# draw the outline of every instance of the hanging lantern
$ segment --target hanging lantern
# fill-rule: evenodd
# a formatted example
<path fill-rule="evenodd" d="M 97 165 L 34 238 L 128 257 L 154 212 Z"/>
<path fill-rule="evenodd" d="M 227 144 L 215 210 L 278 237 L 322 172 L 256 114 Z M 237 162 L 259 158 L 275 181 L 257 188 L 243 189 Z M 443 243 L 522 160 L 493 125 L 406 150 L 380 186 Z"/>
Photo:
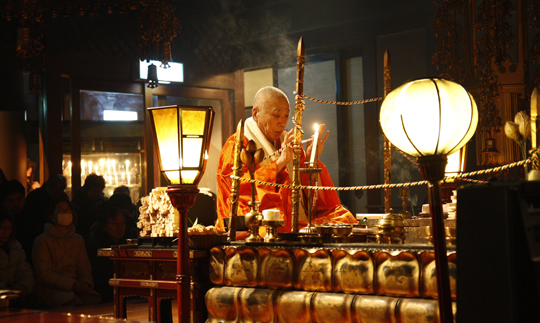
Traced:
<path fill-rule="evenodd" d="M 157 66 L 153 64 L 150 64 L 148 67 L 148 73 L 147 80 L 148 78 L 148 83 L 147 87 L 152 88 L 152 89 L 158 87 L 158 81 L 157 70 Z"/>

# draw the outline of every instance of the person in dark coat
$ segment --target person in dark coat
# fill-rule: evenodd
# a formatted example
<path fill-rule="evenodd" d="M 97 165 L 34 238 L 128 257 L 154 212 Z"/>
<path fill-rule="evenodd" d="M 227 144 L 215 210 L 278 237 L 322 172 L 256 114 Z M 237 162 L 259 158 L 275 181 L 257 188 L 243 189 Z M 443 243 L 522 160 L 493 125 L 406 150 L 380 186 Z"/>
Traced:
<path fill-rule="evenodd" d="M 105 179 L 101 175 L 91 174 L 86 177 L 84 185 L 75 192 L 72 201 L 72 203 L 78 207 L 79 212 L 76 224 L 77 231 L 87 242 L 90 234 L 90 228 L 96 221 L 101 204 L 107 200 L 103 193 L 105 186 Z"/>
<path fill-rule="evenodd" d="M 35 215 L 24 211 L 25 197 L 26 190 L 22 183 L 14 179 L 2 182 L 0 185 L 0 204 L 4 206 L 5 210 L 13 219 L 13 229 L 14 237 L 22 246 L 28 259 L 31 259 L 32 246 L 35 238 L 43 232 L 43 226 L 37 219 Z"/>
<path fill-rule="evenodd" d="M 114 245 L 127 244 L 127 239 L 137 237 L 132 234 L 128 234 L 126 230 L 126 221 L 128 217 L 125 212 L 109 201 L 103 204 L 100 212 L 97 217 L 97 220 L 91 228 L 89 240 L 87 244 L 87 251 L 93 271 L 95 288 L 102 296 L 102 302 L 113 302 L 113 287 L 109 285 L 109 279 L 113 278 L 114 268 L 113 261 L 107 257 L 102 257 L 97 255 L 98 249 L 105 248 L 109 248 Z"/>

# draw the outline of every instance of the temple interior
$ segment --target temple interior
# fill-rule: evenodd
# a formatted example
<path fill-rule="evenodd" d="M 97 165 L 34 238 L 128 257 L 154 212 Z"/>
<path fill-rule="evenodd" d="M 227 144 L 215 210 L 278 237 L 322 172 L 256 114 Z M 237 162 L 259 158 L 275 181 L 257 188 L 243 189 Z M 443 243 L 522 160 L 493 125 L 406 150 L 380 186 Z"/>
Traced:
<path fill-rule="evenodd" d="M 1 0 L 0 5 L 0 206 L 15 235 L 0 241 L 0 321 L 17 322 L 427 322 L 540 322 L 540 156 L 537 113 L 540 106 L 540 4 L 533 0 L 442 0 L 363 1 L 281 0 L 76 0 Z M 49 192 L 53 178 L 65 178 L 65 195 L 78 222 L 69 223 L 83 238 L 91 265 L 95 289 L 100 281 L 109 295 L 96 304 L 77 297 L 76 276 L 66 292 L 77 300 L 50 306 L 51 294 L 21 293 L 17 284 L 7 278 L 11 252 L 5 241 L 20 240 L 37 288 L 44 283 L 37 271 L 42 269 L 37 234 L 47 234 L 47 225 L 63 225 L 52 202 L 26 206 L 33 191 Z M 285 129 L 292 132 L 290 169 L 284 185 L 269 190 L 289 193 L 275 219 L 253 205 L 268 203 L 261 195 L 255 202 L 255 177 L 245 160 L 241 160 L 242 139 L 250 140 L 247 121 L 254 114 L 256 93 L 263 87 L 276 87 L 286 95 L 290 110 Z M 92 236 L 99 213 L 87 225 L 82 215 L 94 211 L 77 201 L 93 175 L 104 182 L 98 197 L 104 204 L 122 187 L 131 199 L 132 217 L 124 216 L 125 233 L 109 244 Z M 332 195 L 354 220 L 346 223 L 312 216 Z M 161 146 L 160 115 L 169 106 L 175 117 L 164 117 L 176 139 L 202 143 L 196 150 L 183 142 L 172 149 Z M 400 100 L 423 80 L 437 85 L 434 100 L 414 98 L 408 116 Z M 321 123 L 329 133 L 322 152 L 313 162 L 300 165 L 301 158 L 308 158 L 308 140 Z M 221 156 L 229 138 L 234 166 L 227 180 L 224 212 L 218 207 L 224 191 L 220 178 Z M 8 199 L 12 181 L 23 183 L 25 207 L 12 215 Z M 188 113 L 206 113 L 199 133 Z M 436 142 L 433 156 L 420 148 L 421 140 Z M 449 83 L 464 95 L 466 104 L 457 103 L 457 92 L 444 92 Z M 393 136 L 399 129 L 407 142 L 402 147 Z M 444 148 L 444 128 L 455 141 Z M 43 223 L 34 220 L 38 211 L 45 212 Z M 333 185 L 323 185 L 321 169 Z M 465 122 L 463 134 L 457 133 L 459 121 Z M 203 231 L 195 234 L 195 221 Z"/>

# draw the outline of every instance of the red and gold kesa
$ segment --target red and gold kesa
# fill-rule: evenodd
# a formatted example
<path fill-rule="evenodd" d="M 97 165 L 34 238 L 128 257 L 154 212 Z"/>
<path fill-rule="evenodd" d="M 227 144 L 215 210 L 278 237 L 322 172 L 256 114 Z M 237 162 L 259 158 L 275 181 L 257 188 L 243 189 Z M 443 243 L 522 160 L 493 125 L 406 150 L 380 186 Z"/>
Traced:
<path fill-rule="evenodd" d="M 290 250 L 277 248 L 267 248 L 262 247 L 258 248 L 259 260 L 259 273 L 258 277 L 259 281 L 258 283 L 259 287 L 267 287 L 273 289 L 291 289 L 293 286 L 294 260 L 293 254 Z"/>
<path fill-rule="evenodd" d="M 420 255 L 420 259 L 422 266 L 422 272 L 420 281 L 421 293 L 421 297 L 429 297 L 438 299 L 438 294 L 436 272 L 435 254 L 432 252 L 425 252 Z M 456 256 L 457 256 L 456 252 L 448 252 L 448 266 L 451 296 L 452 300 L 456 300 L 456 282 L 457 275 Z"/>
<path fill-rule="evenodd" d="M 311 300 L 314 294 L 313 292 L 297 291 L 277 291 L 277 296 L 275 302 L 275 307 L 277 322 L 288 323 L 299 323 L 312 322 L 311 313 Z"/>
<path fill-rule="evenodd" d="M 239 300 L 242 322 L 267 322 L 269 323 L 274 322 L 274 313 L 273 304 L 274 294 L 278 291 L 261 288 L 243 288 L 239 295 Z"/>
<path fill-rule="evenodd" d="M 375 294 L 382 295 L 408 297 L 420 297 L 419 287 L 420 265 L 415 253 L 407 251 L 401 251 L 383 251 L 379 252 L 375 259 L 376 266 L 375 281 Z"/>
<path fill-rule="evenodd" d="M 228 286 L 257 287 L 258 262 L 258 255 L 256 249 L 247 247 L 230 247 L 225 249 L 225 253 L 224 284 Z"/>
<path fill-rule="evenodd" d="M 217 287 L 209 290 L 205 296 L 205 301 L 208 313 L 208 320 L 205 322 L 212 323 L 229 323 L 238 322 L 240 317 L 240 311 L 237 300 L 241 289 L 232 287 Z"/>
<path fill-rule="evenodd" d="M 333 286 L 333 290 L 336 292 L 341 292 L 359 294 L 374 294 L 374 289 L 373 279 L 374 275 L 374 263 L 372 258 L 370 252 L 363 250 L 354 250 L 344 249 L 340 250 L 336 249 L 332 253 L 334 260 L 333 277 L 334 275 Z"/>
<path fill-rule="evenodd" d="M 294 249 L 294 254 L 297 266 L 295 269 L 295 281 L 294 285 L 295 289 L 299 289 L 309 291 L 332 291 L 332 258 L 329 251 L 322 249 Z"/>
<path fill-rule="evenodd" d="M 315 293 L 315 294 L 312 300 L 312 307 L 313 311 L 312 314 L 314 322 L 341 323 L 348 323 L 352 321 L 351 305 L 355 295 L 336 293 Z"/>
<path fill-rule="evenodd" d="M 225 254 L 224 250 L 220 247 L 215 247 L 210 250 L 209 269 L 209 277 L 212 283 L 216 285 L 224 285 L 224 276 L 225 258 Z"/>

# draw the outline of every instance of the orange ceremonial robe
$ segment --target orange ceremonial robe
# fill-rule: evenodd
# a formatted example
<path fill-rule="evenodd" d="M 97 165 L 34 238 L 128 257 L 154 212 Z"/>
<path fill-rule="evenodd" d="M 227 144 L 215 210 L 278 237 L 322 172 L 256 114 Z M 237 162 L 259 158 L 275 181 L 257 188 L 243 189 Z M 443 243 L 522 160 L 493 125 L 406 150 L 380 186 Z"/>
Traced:
<path fill-rule="evenodd" d="M 217 202 L 217 211 L 218 219 L 216 224 L 217 228 L 225 228 L 223 219 L 229 217 L 230 213 L 231 176 L 233 172 L 234 158 L 235 135 L 231 135 L 226 142 L 221 151 L 217 169 L 217 183 L 218 187 Z M 256 190 L 256 200 L 260 202 L 259 211 L 270 209 L 278 209 L 281 214 L 281 218 L 286 223 L 280 228 L 280 232 L 290 232 L 291 224 L 291 198 L 292 190 L 288 188 L 280 188 L 267 185 L 255 184 Z M 312 220 L 312 224 L 335 223 L 357 223 L 355 217 L 346 209 L 342 206 L 336 191 L 316 191 L 318 195 L 316 209 Z M 291 180 L 286 166 L 276 174 L 276 160 L 260 168 L 257 164 L 254 174 L 256 180 L 272 183 L 291 185 Z M 240 184 L 238 210 L 237 215 L 242 216 L 249 212 L 251 207 L 247 203 L 251 201 L 251 183 L 241 180 Z M 322 170 L 319 176 L 319 186 L 334 186 L 326 166 L 319 161 L 319 166 Z M 309 179 L 307 174 L 301 174 L 302 185 L 309 185 Z M 244 178 L 250 179 L 250 173 L 245 165 L 242 169 Z M 299 227 L 307 226 L 305 222 L 299 220 Z M 301 166 L 304 162 L 305 155 L 302 149 Z M 244 148 L 249 140 L 244 137 Z"/>

